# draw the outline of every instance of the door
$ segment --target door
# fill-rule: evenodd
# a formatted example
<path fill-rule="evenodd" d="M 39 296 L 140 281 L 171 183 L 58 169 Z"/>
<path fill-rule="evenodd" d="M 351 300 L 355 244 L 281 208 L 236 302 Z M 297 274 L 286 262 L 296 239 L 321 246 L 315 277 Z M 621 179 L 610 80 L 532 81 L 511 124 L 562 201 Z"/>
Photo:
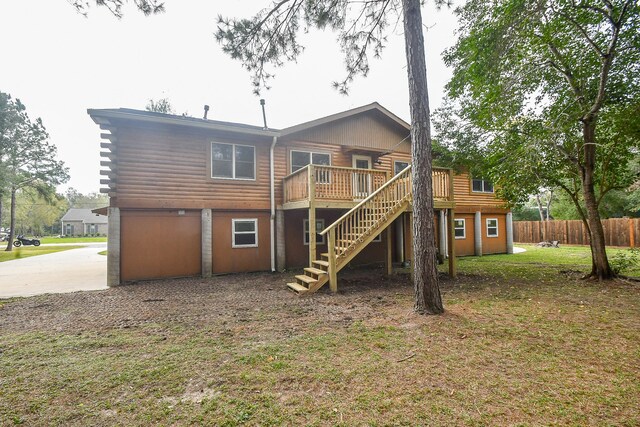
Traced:
<path fill-rule="evenodd" d="M 372 187 L 371 176 L 369 173 L 359 173 L 355 170 L 353 179 L 354 181 L 353 185 L 354 191 L 354 199 L 359 200 L 366 198 L 371 194 Z M 353 155 L 352 160 L 353 168 L 358 169 L 372 169 L 372 160 L 370 156 L 358 155 Z"/>

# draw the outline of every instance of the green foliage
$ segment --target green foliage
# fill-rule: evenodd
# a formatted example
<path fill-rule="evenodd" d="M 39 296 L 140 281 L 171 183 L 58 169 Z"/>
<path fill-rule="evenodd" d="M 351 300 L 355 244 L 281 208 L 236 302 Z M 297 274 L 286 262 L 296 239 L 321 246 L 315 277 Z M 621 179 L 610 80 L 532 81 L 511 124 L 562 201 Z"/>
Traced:
<path fill-rule="evenodd" d="M 147 111 L 156 112 L 167 114 L 174 114 L 174 110 L 172 104 L 168 98 L 162 98 L 157 101 L 150 99 L 145 108 Z"/>
<path fill-rule="evenodd" d="M 518 206 L 512 209 L 513 219 L 515 221 L 539 221 L 540 217 L 539 212 L 537 208 L 526 206 Z"/>
<path fill-rule="evenodd" d="M 80 192 L 72 187 L 70 187 L 66 192 L 64 196 L 68 202 L 70 208 L 84 208 L 93 209 L 110 205 L 109 204 L 109 197 L 104 194 L 96 192 L 85 194 L 80 193 Z"/>
<path fill-rule="evenodd" d="M 69 206 L 64 197 L 58 194 L 54 194 L 47 198 L 30 188 L 18 192 L 16 199 L 16 229 L 21 234 L 25 234 L 41 236 L 50 233 L 54 233 L 59 230 L 60 225 L 59 221 L 67 210 Z"/>
<path fill-rule="evenodd" d="M 630 248 L 630 249 L 618 252 L 613 255 L 610 260 L 610 264 L 615 274 L 619 274 L 630 270 L 637 269 L 640 265 L 640 248 Z"/>
<path fill-rule="evenodd" d="M 69 179 L 68 170 L 62 161 L 57 160 L 57 147 L 49 142 L 49 136 L 40 117 L 33 122 L 26 112 L 26 107 L 18 100 L 13 100 L 10 95 L 0 92 L 0 198 L 2 194 L 16 196 L 21 189 L 30 189 L 46 201 L 51 201 L 55 194 L 55 186 L 65 182 Z M 10 239 L 13 237 L 15 226 L 15 216 L 12 215 Z M 6 249 L 11 250 L 12 244 Z"/>
<path fill-rule="evenodd" d="M 137 9 L 145 15 L 161 13 L 165 11 L 164 2 L 157 0 L 132 0 Z M 96 6 L 104 6 L 115 16 L 120 19 L 123 15 L 123 8 L 128 1 L 129 0 L 95 0 Z M 90 8 L 90 3 L 86 0 L 68 0 L 75 9 L 82 15 L 87 16 Z"/>
<path fill-rule="evenodd" d="M 398 0 L 388 0 L 358 3 L 345 0 L 288 0 L 274 2 L 250 19 L 233 19 L 218 17 L 217 41 L 222 45 L 223 50 L 233 58 L 240 60 L 245 68 L 252 73 L 252 83 L 257 94 L 263 86 L 268 88 L 268 80 L 274 76 L 266 67 L 280 68 L 286 61 L 295 61 L 305 48 L 298 42 L 298 34 L 307 32 L 312 28 L 333 30 L 337 35 L 338 43 L 344 55 L 347 74 L 343 80 L 334 82 L 334 87 L 343 93 L 347 92 L 349 83 L 358 75 L 367 76 L 369 69 L 369 56 L 379 57 L 385 46 L 388 23 L 398 21 L 400 5 Z"/>
<path fill-rule="evenodd" d="M 577 1 L 502 0 L 495 2 L 472 0 L 457 10 L 461 25 L 460 37 L 454 47 L 445 53 L 445 60 L 455 71 L 447 87 L 450 99 L 446 107 L 435 115 L 438 137 L 462 158 L 472 171 L 490 177 L 496 185 L 499 195 L 515 204 L 523 203 L 540 188 L 562 188 L 580 210 L 582 180 L 591 161 L 595 158 L 594 179 L 598 203 L 611 191 L 624 189 L 635 180 L 628 165 L 640 147 L 639 116 L 640 110 L 640 7 L 636 1 L 624 0 L 613 2 Z M 584 123 L 596 122 L 595 137 L 597 142 L 594 155 L 588 158 L 583 136 Z"/>

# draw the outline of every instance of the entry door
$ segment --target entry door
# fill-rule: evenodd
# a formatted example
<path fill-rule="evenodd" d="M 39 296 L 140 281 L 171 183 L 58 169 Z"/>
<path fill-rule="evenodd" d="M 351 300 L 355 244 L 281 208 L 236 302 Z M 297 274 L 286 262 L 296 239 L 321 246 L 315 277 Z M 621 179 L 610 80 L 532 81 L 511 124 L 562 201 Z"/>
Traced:
<path fill-rule="evenodd" d="M 366 198 L 372 191 L 371 175 L 367 173 L 358 173 L 357 170 L 354 174 L 354 181 L 353 185 L 354 191 L 354 199 L 359 200 Z M 353 155 L 352 158 L 353 168 L 360 169 L 372 169 L 372 160 L 370 156 L 358 155 Z"/>

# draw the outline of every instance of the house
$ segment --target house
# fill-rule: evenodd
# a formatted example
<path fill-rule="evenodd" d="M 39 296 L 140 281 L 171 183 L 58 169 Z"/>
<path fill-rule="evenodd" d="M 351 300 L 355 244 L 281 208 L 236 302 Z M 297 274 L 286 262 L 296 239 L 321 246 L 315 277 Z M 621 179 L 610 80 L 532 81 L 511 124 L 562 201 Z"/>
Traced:
<path fill-rule="evenodd" d="M 108 216 L 93 213 L 91 209 L 70 208 L 61 219 L 61 236 L 106 235 L 107 235 L 108 229 Z"/>
<path fill-rule="evenodd" d="M 411 260 L 411 182 L 409 124 L 378 104 L 374 103 L 280 130 L 249 125 L 127 109 L 91 109 L 87 112 L 103 131 L 103 184 L 110 197 L 109 216 L 108 283 L 112 285 L 145 279 L 306 268 L 288 285 L 299 292 L 314 291 L 329 281 L 332 290 L 337 289 L 337 272 L 346 265 L 382 262 L 390 272 L 392 263 Z M 495 196 L 491 183 L 446 169 L 433 168 L 434 203 L 439 251 L 450 256 L 450 273 L 455 275 L 455 255 L 506 253 L 512 250 L 511 214 Z"/>

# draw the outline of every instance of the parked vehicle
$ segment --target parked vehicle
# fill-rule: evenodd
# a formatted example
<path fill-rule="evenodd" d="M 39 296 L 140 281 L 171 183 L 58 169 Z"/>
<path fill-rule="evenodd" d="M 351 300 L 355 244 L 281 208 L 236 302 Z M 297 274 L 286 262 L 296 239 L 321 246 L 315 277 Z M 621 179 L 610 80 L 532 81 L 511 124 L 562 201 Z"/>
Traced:
<path fill-rule="evenodd" d="M 23 245 L 25 246 L 29 246 L 31 245 L 36 246 L 40 246 L 41 243 L 40 240 L 33 238 L 35 239 L 27 239 L 22 235 L 18 235 L 16 239 L 13 244 L 15 247 L 19 247 Z"/>

